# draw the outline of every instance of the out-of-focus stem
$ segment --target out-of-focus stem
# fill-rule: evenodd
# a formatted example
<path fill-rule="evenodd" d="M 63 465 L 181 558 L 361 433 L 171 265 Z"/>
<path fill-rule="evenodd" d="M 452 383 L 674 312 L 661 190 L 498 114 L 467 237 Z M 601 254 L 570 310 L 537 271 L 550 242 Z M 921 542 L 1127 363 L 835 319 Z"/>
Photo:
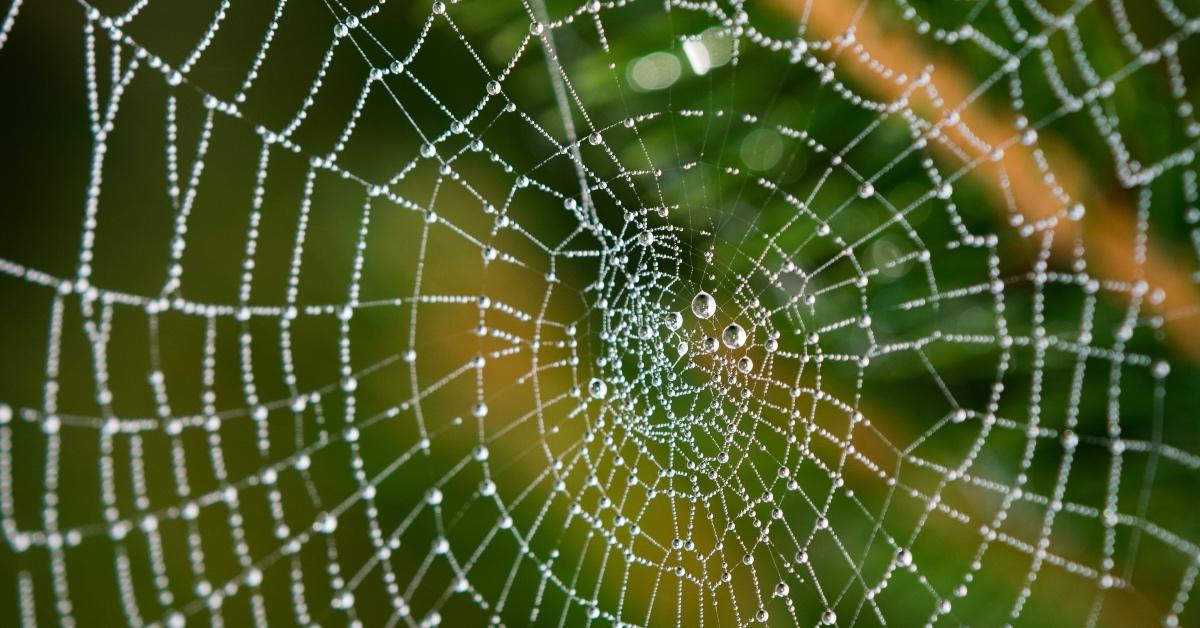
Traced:
<path fill-rule="evenodd" d="M 1135 239 L 1139 233 L 1132 209 L 1122 196 L 1092 180 L 1087 167 L 1069 146 L 1044 133 L 1033 147 L 1012 141 L 1017 132 L 1011 114 L 988 110 L 986 99 L 971 95 L 977 87 L 970 74 L 951 58 L 933 57 L 907 29 L 886 29 L 866 2 L 822 0 L 769 0 L 768 4 L 805 24 L 807 37 L 830 40 L 844 36 L 853 26 L 853 40 L 837 60 L 839 70 L 877 100 L 893 101 L 909 94 L 911 108 L 934 121 L 957 109 L 962 123 L 943 128 L 955 147 L 945 142 L 929 142 L 944 157 L 961 161 L 963 151 L 972 158 L 985 159 L 967 175 L 992 196 L 993 206 L 1001 209 L 1012 203 L 1028 223 L 1036 223 L 1059 214 L 1064 204 L 1051 191 L 1055 185 L 1088 207 L 1084 221 L 1057 220 L 1053 243 L 1057 252 L 1070 255 L 1081 237 L 1086 244 L 1085 259 L 1099 278 L 1133 281 L 1142 280 L 1165 293 L 1160 308 L 1166 314 L 1162 323 L 1170 345 L 1180 354 L 1200 364 L 1200 293 L 1182 262 L 1152 245 L 1151 234 L 1147 234 L 1144 261 L 1137 262 Z M 930 98 L 925 89 L 912 90 L 910 82 L 928 70 L 937 98 Z M 877 63 L 908 77 L 908 81 L 885 80 L 869 64 Z M 1055 181 L 1048 183 L 1035 158 L 1039 149 L 1051 165 Z M 1005 146 L 1003 158 L 993 162 L 981 144 L 990 147 Z M 859 58 L 858 49 L 869 53 L 869 62 Z"/>

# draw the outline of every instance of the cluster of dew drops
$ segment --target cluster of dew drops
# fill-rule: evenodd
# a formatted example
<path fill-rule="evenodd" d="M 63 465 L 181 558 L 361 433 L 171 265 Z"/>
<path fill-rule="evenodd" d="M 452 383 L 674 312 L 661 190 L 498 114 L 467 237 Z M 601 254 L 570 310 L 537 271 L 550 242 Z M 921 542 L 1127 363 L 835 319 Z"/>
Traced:
<path fill-rule="evenodd" d="M 720 341 L 711 336 L 705 336 L 700 342 L 701 353 L 714 353 L 722 343 L 729 349 L 734 350 L 743 347 L 748 339 L 748 331 L 736 322 L 732 322 L 722 330 Z M 709 320 L 716 314 L 717 306 L 715 298 L 708 292 L 701 290 L 696 293 L 690 303 L 690 311 L 698 320 Z M 677 332 L 683 327 L 684 316 L 676 310 L 665 313 L 663 324 L 669 332 Z M 599 377 L 595 377 L 590 380 L 588 387 L 589 394 L 596 399 L 603 399 L 607 396 L 608 388 L 607 383 Z M 736 363 L 737 369 L 744 374 L 750 373 L 754 367 L 753 359 L 748 356 L 741 356 Z M 689 343 L 682 339 L 678 342 L 677 351 L 682 356 L 689 352 Z"/>

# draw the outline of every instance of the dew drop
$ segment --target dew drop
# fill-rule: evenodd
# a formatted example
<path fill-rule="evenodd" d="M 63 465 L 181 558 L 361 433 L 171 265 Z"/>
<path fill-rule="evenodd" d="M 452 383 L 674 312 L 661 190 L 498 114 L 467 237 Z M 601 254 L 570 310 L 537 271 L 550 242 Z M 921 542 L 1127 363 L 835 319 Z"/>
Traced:
<path fill-rule="evenodd" d="M 1152 371 L 1153 376 L 1157 379 L 1165 379 L 1170 373 L 1171 368 L 1169 363 L 1166 361 L 1159 361 L 1154 364 Z"/>
<path fill-rule="evenodd" d="M 859 187 L 858 192 L 859 197 L 864 199 L 869 198 L 875 195 L 875 189 L 872 183 L 868 181 L 866 181 Z"/>
<path fill-rule="evenodd" d="M 664 317 L 664 324 L 667 329 L 671 331 L 678 331 L 682 326 L 683 322 L 683 318 L 681 314 L 677 312 L 669 312 Z"/>
<path fill-rule="evenodd" d="M 716 303 L 714 298 L 706 292 L 701 291 L 695 295 L 691 303 L 691 308 L 693 313 L 697 318 L 704 319 L 710 318 L 715 314 L 716 308 Z"/>
<path fill-rule="evenodd" d="M 501 86 L 499 82 L 495 81 L 489 81 L 486 86 L 486 90 L 489 95 L 495 96 L 501 93 Z"/>
<path fill-rule="evenodd" d="M 592 378 L 589 383 L 588 388 L 589 393 L 593 398 L 602 399 L 606 397 L 607 393 L 607 385 L 604 380 L 597 378 Z"/>
<path fill-rule="evenodd" d="M 722 337 L 725 346 L 731 349 L 737 349 L 744 345 L 747 339 L 747 332 L 739 325 L 733 322 L 723 330 Z"/>
<path fill-rule="evenodd" d="M 753 370 L 754 366 L 753 360 L 747 356 L 742 356 L 737 362 L 737 367 L 739 371 L 745 374 L 749 373 Z"/>

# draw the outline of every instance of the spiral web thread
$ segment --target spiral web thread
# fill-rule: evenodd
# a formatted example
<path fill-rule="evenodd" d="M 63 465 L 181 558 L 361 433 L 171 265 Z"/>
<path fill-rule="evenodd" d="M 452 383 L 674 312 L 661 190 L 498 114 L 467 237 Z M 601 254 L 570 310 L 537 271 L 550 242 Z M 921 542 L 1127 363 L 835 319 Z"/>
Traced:
<path fill-rule="evenodd" d="M 125 623 L 519 624 L 852 623 L 1018 621 L 1044 585 L 1082 599 L 1078 624 L 1121 619 L 1121 593 L 1158 587 L 1145 613 L 1172 625 L 1185 613 L 1200 559 L 1194 525 L 1152 514 L 1150 493 L 1168 478 L 1195 485 L 1200 458 L 1162 410 L 1169 382 L 1186 390 L 1163 353 L 1163 320 L 1197 313 L 1163 311 L 1160 286 L 1092 273 L 1077 224 L 1087 209 L 1056 184 L 1054 160 L 1040 150 L 1039 131 L 1067 119 L 1090 123 L 1119 179 L 1138 199 L 1134 257 L 1141 265 L 1152 222 L 1179 219 L 1170 207 L 1153 213 L 1156 183 L 1166 181 L 1195 205 L 1195 122 L 1182 63 L 1200 22 L 1169 0 L 1152 3 L 1166 36 L 1144 43 L 1121 2 L 1074 2 L 1057 13 L 1034 2 L 979 2 L 957 30 L 938 28 L 903 0 L 889 5 L 904 30 L 985 56 L 995 65 L 966 103 L 941 102 L 929 76 L 899 76 L 848 31 L 833 39 L 767 35 L 779 29 L 738 2 L 588 2 L 575 7 L 511 1 L 506 26 L 521 25 L 498 67 L 460 20 L 488 2 L 432 3 L 419 31 L 396 33 L 388 20 L 413 8 L 393 0 L 355 9 L 335 0 L 319 8 L 329 24 L 324 49 L 299 107 L 280 125 L 247 114 L 277 38 L 306 0 L 280 1 L 256 38 L 257 49 L 236 88 L 209 86 L 196 70 L 242 14 L 226 0 L 216 7 L 188 55 L 166 58 L 137 34 L 157 0 L 141 0 L 121 11 L 81 4 L 91 162 L 75 275 L 59 277 L 5 258 L 5 292 L 49 303 L 48 332 L 40 399 L 0 406 L 0 505 L 15 597 L 7 618 L 85 624 L 93 596 L 117 600 Z M 173 224 L 160 292 L 131 292 L 103 285 L 95 242 L 105 237 L 108 144 L 124 131 L 118 115 L 152 78 L 165 113 L 165 145 L 143 147 L 143 159 L 166 161 L 167 181 L 145 181 L 167 199 Z M 870 122 L 846 139 L 800 120 L 769 122 L 768 110 L 788 94 L 764 94 L 762 112 L 676 105 L 639 110 L 651 97 L 629 86 L 631 58 L 661 50 L 673 53 L 679 80 L 735 84 L 752 72 L 790 71 L 827 106 L 865 114 Z M 223 133 L 256 140 L 252 194 L 221 218 L 236 226 L 219 255 L 239 259 L 235 297 L 190 297 L 188 282 L 208 269 L 187 263 L 197 202 L 232 164 L 208 155 Z M 1112 100 L 1132 77 L 1165 72 L 1181 134 L 1148 166 L 1127 149 Z M 1015 205 L 1002 165 L 995 176 L 1011 213 L 997 221 L 977 202 L 956 203 L 969 178 L 1001 161 L 1005 150 L 1032 150 L 1058 213 L 1030 222 Z M 401 168 L 381 178 L 344 164 L 365 115 L 383 107 L 416 138 Z M 805 184 L 756 173 L 731 138 L 756 133 L 789 163 L 802 154 L 815 178 Z M 141 382 L 153 400 L 141 414 L 109 386 L 128 347 L 113 338 L 141 334 L 149 352 Z M 1003 145 L 973 139 L 958 114 L 980 97 L 1005 101 L 1019 118 Z M 901 369 L 936 392 L 904 424 L 904 404 L 875 392 L 873 373 Z M 1087 19 L 1118 33 L 1128 58 L 1112 73 L 1095 69 L 1077 23 Z M 351 261 L 324 272 L 320 241 L 348 235 L 311 226 L 323 210 L 354 217 Z M 273 231 L 289 243 L 282 297 L 259 298 L 262 241 Z M 302 138 L 325 98 L 349 86 L 354 99 L 335 142 Z M 842 77 L 839 60 L 852 55 L 906 94 L 879 102 Z M 1030 65 L 1049 83 L 1058 106 L 1027 118 L 1023 90 Z M 431 67 L 469 82 L 472 101 L 440 95 L 424 82 Z M 581 82 L 569 54 L 604 60 L 606 83 Z M 311 370 L 295 354 L 310 343 L 332 348 L 334 368 Z M 588 90 L 616 91 L 624 116 L 593 115 Z M 891 173 L 902 166 L 924 174 L 919 190 L 901 203 Z M 671 41 L 626 45 L 642 22 L 670 25 Z M 723 67 L 683 67 L 697 44 L 731 55 Z M 20 37 L 22 2 L 15 0 L 2 23 L 0 47 Z M 428 37 L 450 42 L 461 57 L 422 59 Z M 313 300 L 311 282 L 345 281 L 341 299 Z M 294 191 L 294 216 L 270 213 L 274 189 Z M 186 100 L 203 102 L 191 146 L 184 142 Z M 989 14 L 1006 26 L 1008 39 L 991 38 L 971 25 Z M 86 370 L 91 392 L 59 387 L 62 372 Z M 550 116 L 522 109 L 523 88 L 553 103 Z M 1129 388 L 1152 389 L 1153 407 L 1123 405 Z M 1050 308 L 1074 308 L 1070 326 L 1046 327 Z M 521 147 L 492 143 L 500 126 L 529 138 Z M 79 508 L 60 498 L 70 482 L 86 488 Z M 913 110 L 909 97 L 940 103 L 937 117 Z M 538 67 L 539 84 L 512 84 L 511 75 Z M 673 139 L 673 152 L 647 147 L 654 131 Z M 951 363 L 946 348 L 975 351 L 969 363 Z M 471 180 L 484 163 L 504 185 Z M 905 129 L 899 143 L 878 139 L 888 126 Z M 241 398 L 216 393 L 232 375 Z M 950 265 L 973 280 L 944 280 Z M 332 211 L 323 189 L 343 190 Z M 381 344 L 377 326 L 401 329 Z M 331 78 L 353 62 L 354 80 Z M 949 569 L 939 551 L 963 555 Z"/>

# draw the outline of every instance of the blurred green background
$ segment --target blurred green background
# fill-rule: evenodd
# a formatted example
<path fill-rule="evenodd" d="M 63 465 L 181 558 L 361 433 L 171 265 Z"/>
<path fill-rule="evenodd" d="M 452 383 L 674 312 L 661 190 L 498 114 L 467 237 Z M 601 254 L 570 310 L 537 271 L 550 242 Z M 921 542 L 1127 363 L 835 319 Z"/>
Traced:
<path fill-rule="evenodd" d="M 135 55 L 74 2 L 47 0 L 23 5 L 0 53 L 3 222 L 1 226 L 0 399 L 15 412 L 0 438 L 5 544 L 0 544 L 0 606 L 3 618 L 102 625 L 161 621 L 181 611 L 191 623 L 421 624 L 437 613 L 443 624 L 745 624 L 763 607 L 771 624 L 814 624 L 831 608 L 841 624 L 924 624 L 944 598 L 952 603 L 939 623 L 1004 625 L 1028 585 L 1020 625 L 1161 623 L 1197 572 L 1197 355 L 1162 329 L 1164 318 L 1195 327 L 1199 311 L 1161 311 L 1117 283 L 1088 295 L 1073 257 L 1056 248 L 1047 265 L 1063 281 L 1031 282 L 1044 242 L 1018 233 L 985 176 L 956 179 L 951 199 L 937 199 L 930 171 L 946 177 L 964 166 L 944 152 L 914 149 L 911 123 L 855 101 L 880 89 L 842 69 L 854 52 L 809 43 L 812 61 L 838 60 L 833 80 L 752 33 L 795 42 L 802 22 L 785 3 L 749 3 L 740 33 L 739 5 L 712 3 L 729 24 L 691 3 L 604 2 L 599 12 L 556 0 L 545 6 L 578 138 L 599 130 L 604 142 L 577 145 L 593 186 L 585 203 L 546 57 L 522 2 L 466 0 L 431 18 L 431 2 L 288 2 L 277 17 L 273 3 L 150 0 L 119 32 L 172 67 L 182 66 L 223 10 L 213 37 L 178 86 L 143 57 L 114 105 L 112 86 Z M 1150 247 L 1194 274 L 1196 173 L 1189 158 L 1135 191 L 1119 186 L 1109 145 L 1087 109 L 1058 117 L 1057 81 L 1078 94 L 1090 86 L 1074 54 L 1108 77 L 1133 61 L 1110 3 L 1089 3 L 1073 18 L 1078 38 L 1058 34 L 980 96 L 980 106 L 1011 117 L 1017 76 L 1022 111 L 1083 165 L 1088 199 L 1119 199 L 1145 226 Z M 749 311 L 754 296 L 775 313 L 756 328 L 755 364 L 773 364 L 769 379 L 823 391 L 829 398 L 803 397 L 803 419 L 789 420 L 787 386 L 746 385 L 759 410 L 735 418 L 742 456 L 716 473 L 714 427 L 678 424 L 674 412 L 716 422 L 705 358 L 677 373 L 698 388 L 648 419 L 673 437 L 654 438 L 615 424 L 622 411 L 572 400 L 568 392 L 601 372 L 632 399 L 665 390 L 655 358 L 674 344 L 630 341 L 638 316 L 685 308 L 698 289 L 712 291 L 725 313 Z M 1045 28 L 1032 3 L 819 1 L 850 21 L 859 11 L 934 59 L 954 59 L 974 86 L 994 76 L 1003 63 L 976 47 L 921 32 L 907 10 L 950 32 L 967 23 L 1004 50 L 1022 50 L 1010 27 Z M 1185 38 L 1175 59 L 1131 70 L 1101 103 L 1134 159 L 1149 165 L 1196 144 L 1174 85 L 1194 79 L 1198 48 Z M 77 278 L 89 183 L 100 181 L 90 284 L 132 303 L 89 301 L 20 276 L 24 267 L 72 282 Z M 811 354 L 807 332 L 870 315 L 869 332 L 852 323 L 820 334 L 821 354 L 856 357 L 881 346 L 865 368 L 850 360 L 768 362 L 762 329 L 779 329 L 782 349 Z M 1181 32 L 1154 2 L 1119 4 L 1145 47 Z M 89 67 L 94 67 L 99 110 L 116 109 L 98 173 L 89 110 Z M 178 292 L 167 291 L 173 237 L 193 174 Z M 680 474 L 668 485 L 711 495 L 706 505 L 643 483 L 664 467 Z M 1055 489 L 1062 489 L 1042 567 L 1031 570 Z M 775 470 L 798 457 L 788 432 L 808 443 L 790 492 Z M 144 301 L 161 297 L 216 307 L 149 314 Z M 785 520 L 755 542 L 771 515 L 763 491 L 779 493 Z M 241 103 L 236 98 L 266 34 L 272 43 Z M 635 234 L 647 226 L 656 232 L 659 258 L 642 257 Z M 896 549 L 885 537 L 910 548 L 917 570 L 892 569 Z M 803 284 L 772 278 L 789 261 L 812 276 Z M 859 180 L 831 158 L 874 180 L 878 198 L 859 198 Z M 992 262 L 1004 280 L 1002 313 L 988 290 Z M 1005 512 L 978 568 L 971 566 L 997 512 Z M 960 230 L 997 236 L 993 249 L 963 243 Z M 565 199 L 594 212 L 598 227 L 585 230 Z M 622 501 L 606 508 L 588 478 L 594 475 Z M 873 277 L 860 291 L 846 242 Z M 689 539 L 711 555 L 671 551 L 673 538 Z M 784 307 L 798 290 L 816 295 L 815 307 Z M 482 294 L 532 318 L 477 306 Z M 1069 421 L 1081 444 L 1067 456 L 1061 440 Z M 997 424 L 979 438 L 995 387 Z M 363 23 L 339 39 L 334 26 L 351 14 Z M 1030 340 L 1039 325 L 1053 341 L 1043 355 Z M 206 95 L 237 105 L 236 115 L 206 107 Z M 457 295 L 465 302 L 414 302 L 414 295 Z M 95 2 L 101 16 L 120 16 L 126 4 Z M 969 479 L 944 480 L 970 454 Z M 360 306 L 345 325 L 335 313 L 354 299 Z M 599 306 L 599 278 L 607 280 L 612 309 Z M 836 445 L 845 433 L 868 466 Z M 337 530 L 311 531 L 337 508 Z M 558 492 L 551 459 L 568 460 Z M 242 278 L 253 231 L 253 281 Z M 369 81 L 400 58 L 405 72 Z M 1106 527 L 1102 512 L 1115 497 L 1117 522 Z M 609 542 L 625 544 L 639 560 L 627 563 Z M 488 99 L 487 83 L 503 73 L 502 92 Z M 1010 350 L 999 345 L 1000 328 L 1020 339 Z M 265 152 L 263 137 L 296 128 Z M 469 564 L 467 591 L 455 591 L 462 564 Z M 521 229 L 499 227 L 490 204 Z M 1187 606 L 1176 621 L 1195 626 L 1196 610 Z M 248 418 L 258 405 L 271 407 L 264 423 Z M 440 537 L 449 541 L 453 562 L 435 551 Z M 421 157 L 422 145 L 437 139 L 437 158 Z M 1044 11 L 1060 15 L 1070 3 L 1045 2 Z M 63 424 L 53 437 L 43 430 L 50 415 Z M 972 411 L 968 421 L 950 421 L 956 406 Z M 1126 449 L 1114 455 L 1112 421 Z M 934 293 L 957 295 L 907 308 Z M 510 258 L 488 262 L 487 246 Z M 359 375 L 348 391 L 343 366 Z M 281 326 L 286 304 L 300 313 Z M 1101 589 L 1102 572 L 1121 584 Z"/>

